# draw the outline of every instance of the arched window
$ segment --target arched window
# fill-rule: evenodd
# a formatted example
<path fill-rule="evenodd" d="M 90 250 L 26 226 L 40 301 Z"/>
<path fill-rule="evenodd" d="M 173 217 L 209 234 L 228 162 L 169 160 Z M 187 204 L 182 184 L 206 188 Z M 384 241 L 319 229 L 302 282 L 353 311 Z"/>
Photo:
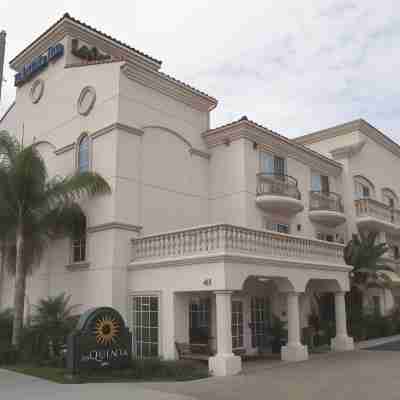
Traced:
<path fill-rule="evenodd" d="M 85 172 L 89 171 L 90 167 L 90 150 L 89 146 L 90 142 L 89 138 L 87 134 L 83 134 L 78 142 L 77 163 L 78 168 L 78 172 Z"/>
<path fill-rule="evenodd" d="M 81 214 L 81 217 L 76 221 L 73 234 L 72 243 L 72 262 L 75 263 L 82 262 L 86 261 L 87 251 L 86 240 L 87 238 L 86 233 L 87 227 L 86 216 L 83 214 Z"/>
<path fill-rule="evenodd" d="M 375 190 L 374 186 L 371 181 L 364 177 L 359 175 L 354 177 L 355 191 L 355 195 L 357 199 L 368 198 L 375 198 Z"/>
<path fill-rule="evenodd" d="M 392 208 L 398 208 L 398 198 L 396 194 L 390 189 L 389 188 L 385 188 L 383 189 L 382 190 L 382 196 L 383 202 L 387 205 Z"/>

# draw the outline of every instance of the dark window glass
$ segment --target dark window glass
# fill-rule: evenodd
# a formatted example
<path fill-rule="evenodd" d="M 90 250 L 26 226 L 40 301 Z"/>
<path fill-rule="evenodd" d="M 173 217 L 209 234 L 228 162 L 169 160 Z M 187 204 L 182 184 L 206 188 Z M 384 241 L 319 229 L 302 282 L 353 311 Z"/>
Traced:
<path fill-rule="evenodd" d="M 80 140 L 79 144 L 78 157 L 78 166 L 79 172 L 85 172 L 89 171 L 89 136 L 85 136 Z"/>

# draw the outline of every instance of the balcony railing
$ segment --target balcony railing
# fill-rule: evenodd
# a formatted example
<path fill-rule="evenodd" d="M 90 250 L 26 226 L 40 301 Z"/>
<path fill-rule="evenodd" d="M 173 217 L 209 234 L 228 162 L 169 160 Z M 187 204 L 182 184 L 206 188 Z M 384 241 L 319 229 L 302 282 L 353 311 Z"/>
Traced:
<path fill-rule="evenodd" d="M 355 200 L 356 213 L 357 217 L 370 217 L 389 223 L 400 226 L 400 210 L 392 208 L 390 206 L 372 199 L 365 198 L 361 199 Z"/>
<path fill-rule="evenodd" d="M 300 200 L 301 196 L 298 186 L 297 180 L 293 177 L 288 175 L 277 174 L 271 173 L 259 173 L 257 176 L 258 180 L 257 191 L 257 195 L 275 195 L 291 197 Z"/>
<path fill-rule="evenodd" d="M 286 259 L 284 260 L 309 261 L 314 262 L 320 265 L 329 264 L 344 264 L 343 257 L 343 245 L 336 243 L 322 241 L 268 231 L 261 231 L 224 224 L 207 226 L 139 238 L 132 241 L 133 252 L 132 257 L 134 262 L 150 262 L 156 259 L 165 259 L 226 253 L 244 254 L 255 256 Z"/>
<path fill-rule="evenodd" d="M 312 211 L 316 210 L 327 211 L 334 211 L 343 213 L 343 205 L 341 196 L 339 194 L 332 192 L 310 191 L 310 210 Z"/>

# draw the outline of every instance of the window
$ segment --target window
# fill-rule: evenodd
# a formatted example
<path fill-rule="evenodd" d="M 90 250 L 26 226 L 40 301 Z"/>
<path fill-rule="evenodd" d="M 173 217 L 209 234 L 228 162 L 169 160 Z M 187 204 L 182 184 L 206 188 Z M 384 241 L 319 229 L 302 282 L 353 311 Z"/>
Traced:
<path fill-rule="evenodd" d="M 286 174 L 286 161 L 284 158 L 273 155 L 265 152 L 261 152 L 261 172 L 264 173 L 272 175 L 283 176 Z"/>
<path fill-rule="evenodd" d="M 269 329 L 271 325 L 270 320 L 270 306 L 268 298 L 260 297 L 251 297 L 251 323 L 252 343 L 252 347 L 264 346 L 267 338 L 268 329 Z"/>
<path fill-rule="evenodd" d="M 313 173 L 312 175 L 311 188 L 312 191 L 317 192 L 329 193 L 330 191 L 329 177 L 325 175 L 322 175 Z"/>
<path fill-rule="evenodd" d="M 133 296 L 133 335 L 134 339 L 133 344 L 133 349 L 134 353 L 137 358 L 142 358 L 157 357 L 159 352 L 158 350 L 159 336 L 159 301 L 157 296 Z"/>
<path fill-rule="evenodd" d="M 191 299 L 189 312 L 190 330 L 190 343 L 208 344 L 209 339 L 210 335 L 210 299 L 208 298 L 197 297 Z"/>
<path fill-rule="evenodd" d="M 88 135 L 84 135 L 79 141 L 78 144 L 78 171 L 81 172 L 85 172 L 89 171 L 90 167 L 89 150 L 89 139 Z"/>
<path fill-rule="evenodd" d="M 76 220 L 73 236 L 72 243 L 72 262 L 75 263 L 82 262 L 86 261 L 86 233 L 87 227 L 86 218 L 83 213 L 77 222 Z"/>
<path fill-rule="evenodd" d="M 232 303 L 232 350 L 243 348 L 243 305 L 242 301 L 238 300 L 233 300 Z"/>
<path fill-rule="evenodd" d="M 281 223 L 267 222 L 266 225 L 266 229 L 269 230 L 281 233 L 288 234 L 290 233 L 290 228 L 289 224 Z"/>
<path fill-rule="evenodd" d="M 355 193 L 356 199 L 370 198 L 375 197 L 374 188 L 371 182 L 367 179 L 361 176 L 357 176 L 354 178 L 355 188 Z"/>
<path fill-rule="evenodd" d="M 317 239 L 320 240 L 331 242 L 344 242 L 343 238 L 338 234 L 335 235 L 330 233 L 322 232 L 317 232 Z"/>

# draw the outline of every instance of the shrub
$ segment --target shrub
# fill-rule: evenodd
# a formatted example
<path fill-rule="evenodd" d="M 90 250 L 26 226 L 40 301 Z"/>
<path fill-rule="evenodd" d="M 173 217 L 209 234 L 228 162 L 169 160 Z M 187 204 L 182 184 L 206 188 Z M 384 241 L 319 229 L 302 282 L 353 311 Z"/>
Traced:
<path fill-rule="evenodd" d="M 13 317 L 13 313 L 11 309 L 7 309 L 5 310 L 0 312 L 0 350 L 3 344 L 3 346 L 11 344 L 12 333 Z"/>
<path fill-rule="evenodd" d="M 209 376 L 208 367 L 202 363 L 187 360 L 175 361 L 165 361 L 158 359 L 145 359 L 141 360 L 132 360 L 130 368 L 124 369 L 108 369 L 88 371 L 82 371 L 81 375 L 82 381 L 126 380 L 173 380 L 180 381 L 205 378 Z"/>
<path fill-rule="evenodd" d="M 16 348 L 10 345 L 7 346 L 1 347 L 0 348 L 0 365 L 12 365 L 16 364 L 18 357 L 18 353 Z"/>

